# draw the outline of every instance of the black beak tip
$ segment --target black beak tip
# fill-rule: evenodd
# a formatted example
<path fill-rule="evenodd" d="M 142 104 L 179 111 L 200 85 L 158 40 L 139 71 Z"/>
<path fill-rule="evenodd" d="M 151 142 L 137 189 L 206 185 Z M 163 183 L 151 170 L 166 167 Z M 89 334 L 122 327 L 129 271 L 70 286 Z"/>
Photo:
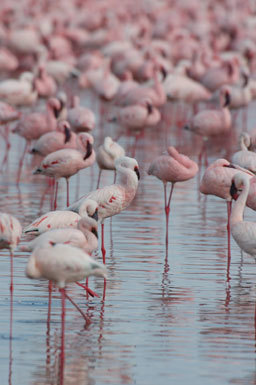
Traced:
<path fill-rule="evenodd" d="M 140 180 L 140 173 L 138 167 L 135 167 L 134 170 L 137 176 L 138 180 Z"/>
<path fill-rule="evenodd" d="M 92 145 L 88 140 L 87 143 L 87 151 L 85 155 L 84 160 L 88 159 L 91 155 L 92 153 L 92 149 L 93 149 Z"/>
<path fill-rule="evenodd" d="M 230 196 L 231 194 L 232 198 L 235 198 L 236 194 L 237 196 L 237 191 L 238 191 L 235 185 L 234 181 L 233 180 L 230 188 Z"/>

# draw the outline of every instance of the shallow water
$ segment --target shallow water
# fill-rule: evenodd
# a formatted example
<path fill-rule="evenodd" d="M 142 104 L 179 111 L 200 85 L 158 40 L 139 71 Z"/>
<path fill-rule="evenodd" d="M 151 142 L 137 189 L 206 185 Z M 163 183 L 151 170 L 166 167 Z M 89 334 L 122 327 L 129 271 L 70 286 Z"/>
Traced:
<path fill-rule="evenodd" d="M 255 284 L 256 265 L 252 257 L 242 254 L 232 239 L 231 252 L 230 281 L 227 280 L 226 203 L 218 198 L 201 196 L 198 190 L 199 177 L 175 186 L 171 207 L 168 254 L 165 247 L 165 218 L 163 208 L 163 190 L 161 181 L 147 175 L 146 171 L 151 160 L 165 150 L 166 144 L 173 144 L 196 161 L 200 148 L 200 140 L 176 127 L 174 123 L 166 126 L 163 122 L 158 130 L 146 130 L 144 136 L 137 141 L 135 156 L 139 163 L 142 176 L 136 198 L 128 209 L 119 215 L 105 222 L 105 237 L 109 275 L 103 300 L 103 280 L 90 278 L 90 286 L 102 297 L 87 300 L 80 288 L 70 285 L 68 291 L 90 318 L 92 323 L 84 329 L 84 320 L 72 306 L 67 303 L 65 348 L 65 366 L 64 385 L 119 384 L 162 385 L 174 383 L 182 384 L 256 384 L 255 360 L 256 352 L 255 303 L 256 299 Z M 61 305 L 59 292 L 55 291 L 52 306 L 51 324 L 47 326 L 48 298 L 48 286 L 46 282 L 29 280 L 24 274 L 28 253 L 16 251 L 14 263 L 14 294 L 13 337 L 11 350 L 9 344 L 9 254 L 4 249 L 1 253 L 0 346 L 1 384 L 37 385 L 60 384 L 59 361 L 61 330 Z M 40 214 L 50 210 L 49 193 L 40 209 L 40 199 L 47 186 L 46 178 L 42 176 L 32 176 L 32 171 L 39 161 L 27 154 L 19 188 L 15 184 L 18 161 L 25 142 L 12 134 L 8 166 L 1 175 L 1 195 L 0 210 L 15 214 L 24 226 Z M 71 201 L 95 188 L 99 169 L 95 164 L 92 170 L 82 170 L 78 182 L 77 175 L 71 178 Z M 236 151 L 236 139 L 242 128 L 241 113 L 237 118 L 232 140 L 209 143 L 209 162 Z M 106 134 L 117 136 L 115 127 L 102 122 L 99 118 L 95 148 Z M 119 140 L 126 148 L 133 151 L 134 138 L 123 135 Z M 61 182 L 58 208 L 65 207 L 65 183 Z M 84 104 L 92 106 L 97 113 L 100 107 L 96 100 L 84 95 Z M 112 183 L 114 175 L 110 172 L 104 172 L 101 185 Z M 253 104 L 249 112 L 248 128 L 253 128 L 255 109 Z M 247 208 L 246 219 L 255 220 L 254 212 Z M 165 114 L 172 112 L 170 106 L 165 109 Z"/>

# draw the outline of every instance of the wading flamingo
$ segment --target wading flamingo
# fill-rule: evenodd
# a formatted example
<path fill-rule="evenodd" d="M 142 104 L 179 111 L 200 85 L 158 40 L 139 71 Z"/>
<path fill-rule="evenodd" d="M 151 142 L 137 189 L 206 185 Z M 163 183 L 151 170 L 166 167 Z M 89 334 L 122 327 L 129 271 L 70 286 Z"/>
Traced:
<path fill-rule="evenodd" d="M 250 178 L 254 175 L 249 171 L 240 167 L 241 166 L 231 164 L 230 162 L 225 159 L 219 159 L 214 162 L 206 169 L 204 174 L 200 183 L 200 192 L 204 194 L 214 195 L 221 198 L 226 200 L 227 204 L 227 217 L 228 215 L 227 224 L 228 246 L 228 254 L 229 264 L 231 255 L 230 244 L 230 222 L 231 208 L 232 198 L 230 194 L 230 189 L 231 181 L 235 174 L 239 171 L 246 173 Z"/>
<path fill-rule="evenodd" d="M 244 211 L 250 187 L 250 180 L 249 176 L 243 173 L 237 173 L 232 179 L 232 183 L 230 188 L 230 192 L 231 196 L 235 199 L 237 198 L 232 210 L 230 223 L 231 225 L 231 233 L 234 239 L 240 248 L 247 253 L 255 257 L 256 257 L 256 223 L 243 220 Z M 237 191 L 242 190 L 241 194 L 237 197 Z"/>
<path fill-rule="evenodd" d="M 105 264 L 105 257 L 106 251 L 104 247 L 104 219 L 110 217 L 119 213 L 128 207 L 134 198 L 138 187 L 138 180 L 140 179 L 139 168 L 136 159 L 127 157 L 121 157 L 116 159 L 115 164 L 117 175 L 117 182 L 115 184 L 98 189 L 81 198 L 66 209 L 79 213 L 82 217 L 84 214 L 84 209 L 86 208 L 88 199 L 95 200 L 99 206 L 98 211 L 99 221 L 102 226 L 101 247 L 103 259 L 103 263 Z"/>
<path fill-rule="evenodd" d="M 148 172 L 149 175 L 154 175 L 163 182 L 164 186 L 164 196 L 166 219 L 166 245 L 168 245 L 168 224 L 169 220 L 170 204 L 173 191 L 175 183 L 184 181 L 188 180 L 192 178 L 197 174 L 198 170 L 198 165 L 192 160 L 186 156 L 178 152 L 172 145 L 167 148 L 168 155 L 162 155 L 156 158 L 150 165 Z M 172 184 L 168 200 L 167 199 L 167 182 L 171 182 Z"/>
<path fill-rule="evenodd" d="M 66 178 L 67 188 L 67 206 L 69 206 L 69 178 L 80 170 L 86 168 L 90 166 L 94 163 L 95 159 L 95 153 L 93 149 L 93 145 L 94 141 L 93 137 L 87 133 L 80 133 L 77 138 L 78 146 L 81 148 L 81 152 L 75 149 L 62 149 L 49 154 L 43 160 L 40 166 L 32 173 L 37 174 L 42 174 L 50 177 L 54 177 L 56 182 L 54 205 L 55 210 L 57 206 L 58 179 L 62 177 Z"/>
<path fill-rule="evenodd" d="M 98 189 L 99 187 L 102 170 L 116 170 L 115 168 L 115 160 L 119 157 L 125 156 L 125 151 L 122 146 L 117 143 L 118 142 L 113 141 L 111 137 L 105 137 L 103 145 L 101 145 L 98 149 L 96 156 L 96 160 L 98 165 L 100 169 L 98 178 L 97 187 Z M 115 172 L 115 178 L 116 176 L 116 171 Z M 115 184 L 115 179 L 114 182 Z"/>
<path fill-rule="evenodd" d="M 240 144 L 241 150 L 232 155 L 232 163 L 234 163 L 250 171 L 255 174 L 256 172 L 256 153 L 252 151 L 249 150 L 251 144 L 251 140 L 249 134 L 247 133 L 242 133 L 240 136 Z"/>
<path fill-rule="evenodd" d="M 70 211 L 63 210 L 58 210 L 54 211 L 51 211 L 44 214 L 35 220 L 30 224 L 24 228 L 24 233 L 27 234 L 39 235 L 45 232 L 53 229 L 68 228 L 77 228 L 77 225 L 81 217 L 78 213 Z M 96 201 L 91 199 L 87 199 L 83 206 L 83 217 L 90 217 L 98 221 L 98 205 Z"/>

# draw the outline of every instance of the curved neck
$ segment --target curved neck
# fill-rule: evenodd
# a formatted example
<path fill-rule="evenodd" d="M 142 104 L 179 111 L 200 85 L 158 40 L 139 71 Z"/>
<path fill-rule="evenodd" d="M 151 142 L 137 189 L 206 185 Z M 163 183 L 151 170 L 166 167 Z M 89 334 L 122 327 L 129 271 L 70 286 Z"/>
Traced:
<path fill-rule="evenodd" d="M 119 184 L 129 190 L 137 190 L 138 184 L 138 179 L 136 174 L 133 170 L 120 166 L 118 166 L 117 169 L 117 184 Z"/>
<path fill-rule="evenodd" d="M 242 193 L 240 195 L 235 203 L 235 204 L 232 210 L 231 217 L 231 226 L 239 222 L 243 221 L 243 215 L 246 202 L 248 196 L 250 185 L 250 184 L 249 180 L 246 180 L 244 186 Z"/>

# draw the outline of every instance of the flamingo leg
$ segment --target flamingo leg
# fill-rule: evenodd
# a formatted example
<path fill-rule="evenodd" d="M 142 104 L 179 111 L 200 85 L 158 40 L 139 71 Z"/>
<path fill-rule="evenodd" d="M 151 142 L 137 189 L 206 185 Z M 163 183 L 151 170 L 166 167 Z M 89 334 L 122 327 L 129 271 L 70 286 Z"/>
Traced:
<path fill-rule="evenodd" d="M 164 197 L 165 205 L 166 223 L 166 245 L 168 245 L 168 230 L 169 222 L 170 204 L 172 195 L 174 187 L 174 183 L 172 183 L 172 184 L 168 200 L 168 203 L 167 200 L 167 183 L 164 183 Z"/>
<path fill-rule="evenodd" d="M 50 344 L 50 327 L 51 309 L 52 291 L 52 281 L 49 281 L 48 286 L 48 307 L 47 324 L 46 343 L 46 364 L 47 366 L 50 365 Z"/>
<path fill-rule="evenodd" d="M 66 178 L 66 182 L 67 192 L 67 201 L 66 204 L 68 208 L 69 205 L 69 178 Z"/>
<path fill-rule="evenodd" d="M 25 146 L 24 149 L 23 153 L 19 162 L 18 175 L 17 173 L 16 184 L 18 185 L 20 181 L 21 173 L 24 160 L 25 156 L 26 153 L 29 145 L 29 142 L 27 141 Z"/>
<path fill-rule="evenodd" d="M 65 293 L 65 298 L 67 298 L 71 303 L 80 313 L 82 315 L 86 322 L 86 325 L 89 325 L 91 323 L 90 319 L 80 308 L 73 300 L 71 297 L 66 294 L 66 291 Z"/>
<path fill-rule="evenodd" d="M 62 288 L 60 289 L 61 295 L 62 311 L 61 316 L 61 340 L 60 359 L 60 385 L 63 385 L 64 383 L 64 373 L 65 353 L 65 299 L 66 297 L 65 288 Z"/>
<path fill-rule="evenodd" d="M 232 201 L 228 201 L 227 204 L 227 214 L 228 218 L 227 225 L 227 235 L 228 245 L 228 249 L 227 272 L 227 281 L 231 280 L 230 279 L 230 275 L 229 274 L 230 270 L 231 256 L 231 235 L 230 220 L 232 204 Z"/>
<path fill-rule="evenodd" d="M 103 264 L 105 264 L 105 259 L 106 251 L 104 245 L 104 223 L 102 223 L 101 226 L 101 248 L 102 254 Z"/>
<path fill-rule="evenodd" d="M 116 182 L 116 170 L 114 170 L 114 177 L 113 184 L 117 183 Z"/>
<path fill-rule="evenodd" d="M 100 185 L 100 181 L 102 170 L 101 168 L 99 171 L 99 173 L 97 182 L 97 186 L 96 189 L 98 189 Z"/>
<path fill-rule="evenodd" d="M 58 180 L 56 180 L 55 183 L 56 184 L 55 189 L 54 205 L 54 210 L 56 210 L 57 206 L 57 201 L 58 187 Z"/>
<path fill-rule="evenodd" d="M 92 296 L 93 297 L 98 297 L 100 296 L 88 287 L 87 281 L 88 277 L 86 280 L 86 285 L 84 285 L 78 282 L 76 282 L 77 285 L 81 287 L 85 290 L 86 290 L 87 294 Z"/>
<path fill-rule="evenodd" d="M 12 360 L 13 362 L 12 355 L 12 338 L 13 332 L 12 334 L 13 320 L 13 253 L 11 249 L 10 254 L 10 274 L 11 278 L 10 287 L 10 323 L 9 342 L 9 382 L 7 383 L 11 384 L 12 370 Z"/>
<path fill-rule="evenodd" d="M 89 277 L 87 277 L 86 280 L 86 285 L 88 288 L 89 284 Z M 89 298 L 89 294 L 87 290 L 86 292 L 86 298 L 88 301 Z"/>

